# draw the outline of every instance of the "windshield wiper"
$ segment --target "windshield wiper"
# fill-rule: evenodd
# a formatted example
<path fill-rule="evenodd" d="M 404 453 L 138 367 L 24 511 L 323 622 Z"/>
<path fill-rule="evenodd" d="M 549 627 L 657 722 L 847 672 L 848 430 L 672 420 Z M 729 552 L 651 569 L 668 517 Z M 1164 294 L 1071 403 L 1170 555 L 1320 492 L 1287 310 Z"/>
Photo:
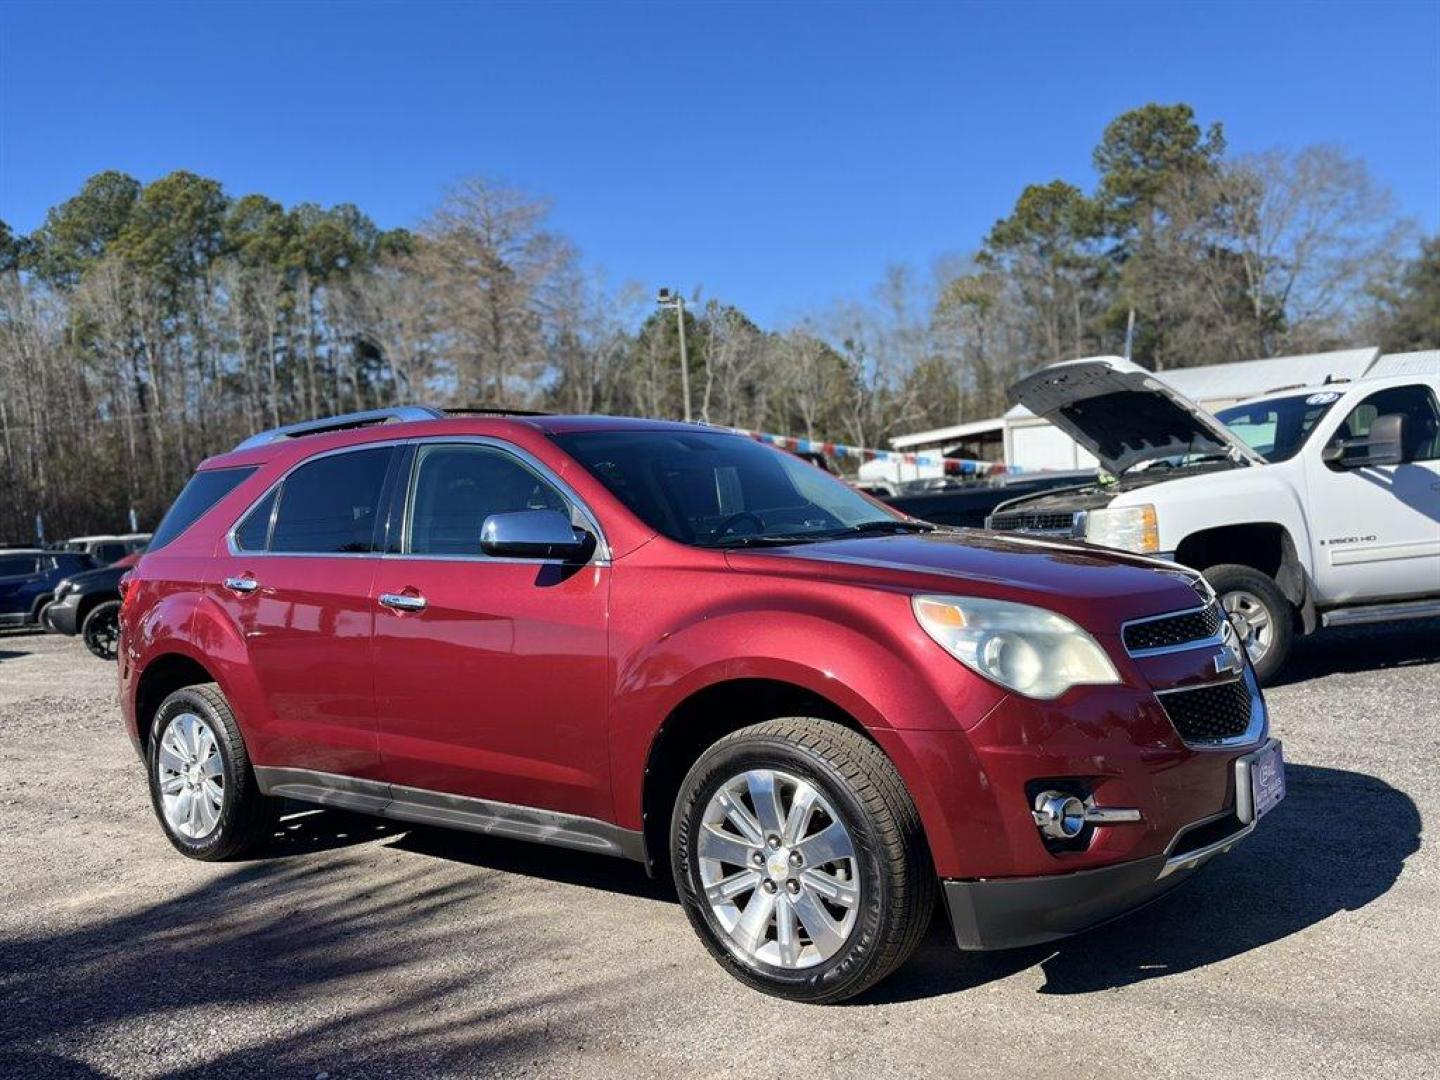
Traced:
<path fill-rule="evenodd" d="M 705 544 L 706 547 L 719 548 L 772 546 L 785 546 L 829 538 L 829 534 L 813 533 L 801 535 L 773 535 L 755 534 L 727 537 Z"/>
<path fill-rule="evenodd" d="M 838 537 L 891 534 L 899 532 L 918 533 L 928 533 L 936 530 L 937 526 L 922 522 L 896 519 L 866 521 L 849 527 L 843 532 L 828 534 L 832 537 Z"/>

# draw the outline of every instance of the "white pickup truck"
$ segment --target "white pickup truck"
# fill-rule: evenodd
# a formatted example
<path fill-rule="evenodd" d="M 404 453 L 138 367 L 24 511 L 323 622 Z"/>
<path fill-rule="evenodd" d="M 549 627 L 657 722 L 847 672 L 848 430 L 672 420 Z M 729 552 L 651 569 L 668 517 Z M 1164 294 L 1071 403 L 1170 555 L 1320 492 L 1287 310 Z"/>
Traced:
<path fill-rule="evenodd" d="M 1052 365 L 1014 384 L 1010 397 L 1058 426 L 1098 458 L 1104 470 L 1102 482 L 1013 499 L 999 506 L 986 521 L 990 529 L 1069 537 L 1170 559 L 1201 571 L 1219 596 L 1263 681 L 1280 670 L 1296 635 L 1329 626 L 1440 616 L 1440 363 L 1422 372 L 1272 392 L 1210 414 L 1139 366 L 1117 357 L 1096 357 Z"/>

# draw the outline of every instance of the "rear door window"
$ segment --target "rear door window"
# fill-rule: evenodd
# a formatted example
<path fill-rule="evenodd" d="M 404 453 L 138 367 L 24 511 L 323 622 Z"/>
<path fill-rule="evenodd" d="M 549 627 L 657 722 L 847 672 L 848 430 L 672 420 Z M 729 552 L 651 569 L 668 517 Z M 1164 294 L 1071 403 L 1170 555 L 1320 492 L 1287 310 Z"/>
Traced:
<path fill-rule="evenodd" d="M 380 498 L 394 448 L 387 446 L 329 455 L 301 465 L 286 477 L 279 490 L 279 504 L 271 527 L 268 550 L 277 553 L 332 554 L 363 554 L 375 551 Z"/>
<path fill-rule="evenodd" d="M 254 472 L 256 467 L 242 467 L 205 470 L 194 474 L 185 486 L 155 531 L 148 550 L 155 551 L 174 540 L 220 500 Z"/>

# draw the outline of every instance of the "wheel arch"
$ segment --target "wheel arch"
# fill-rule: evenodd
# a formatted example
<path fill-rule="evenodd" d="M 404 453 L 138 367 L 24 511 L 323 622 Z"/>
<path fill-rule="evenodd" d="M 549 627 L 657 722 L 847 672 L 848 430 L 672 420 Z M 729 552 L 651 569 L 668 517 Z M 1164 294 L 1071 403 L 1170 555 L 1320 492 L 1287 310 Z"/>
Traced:
<path fill-rule="evenodd" d="M 829 697 L 797 682 L 775 677 L 743 676 L 719 680 L 694 691 L 675 706 L 658 726 L 647 753 L 642 777 L 641 814 L 647 871 L 653 875 L 667 867 L 672 812 L 684 776 L 707 748 L 728 734 L 763 721 L 792 716 L 808 717 L 823 720 L 857 733 L 881 749 L 900 773 L 901 767 L 859 718 Z"/>
<path fill-rule="evenodd" d="M 142 747 L 148 744 L 150 728 L 162 702 L 172 693 L 185 687 L 216 682 L 215 676 L 200 660 L 184 652 L 172 651 L 159 654 L 150 660 L 141 671 L 136 682 L 135 711 L 137 734 Z"/>
<path fill-rule="evenodd" d="M 1200 572 L 1220 564 L 1236 564 L 1250 567 L 1274 579 L 1283 594 L 1300 614 L 1305 633 L 1313 630 L 1316 623 L 1312 593 L 1308 576 L 1293 535 L 1285 525 L 1271 520 L 1231 524 L 1199 530 L 1186 536 L 1176 547 L 1176 561 Z"/>

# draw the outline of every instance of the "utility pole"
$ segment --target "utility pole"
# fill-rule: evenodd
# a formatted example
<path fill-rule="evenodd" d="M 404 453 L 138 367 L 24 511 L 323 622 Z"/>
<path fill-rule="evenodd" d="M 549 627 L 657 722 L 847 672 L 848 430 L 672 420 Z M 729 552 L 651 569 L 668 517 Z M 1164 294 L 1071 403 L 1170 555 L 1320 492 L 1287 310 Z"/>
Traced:
<path fill-rule="evenodd" d="M 677 292 L 668 288 L 660 288 L 657 295 L 657 304 L 662 307 L 673 308 L 677 313 L 684 422 L 692 422 L 691 398 L 684 313 L 685 303 L 683 296 Z"/>

